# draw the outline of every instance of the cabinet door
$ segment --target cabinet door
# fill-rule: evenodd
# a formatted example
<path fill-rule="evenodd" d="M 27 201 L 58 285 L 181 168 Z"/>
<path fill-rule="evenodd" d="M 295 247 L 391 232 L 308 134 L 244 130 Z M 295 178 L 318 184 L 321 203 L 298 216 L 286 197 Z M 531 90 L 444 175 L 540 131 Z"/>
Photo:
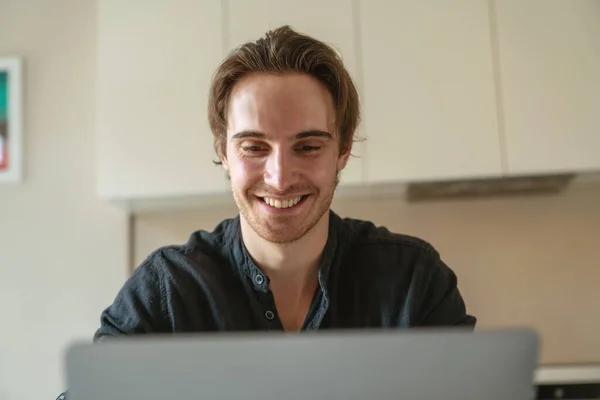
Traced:
<path fill-rule="evenodd" d="M 483 0 L 431 0 L 425 1 L 403 0 L 360 0 L 360 23 L 364 77 L 364 129 L 367 138 L 365 161 L 368 181 L 372 183 L 395 181 L 438 180 L 457 178 L 495 176 L 502 173 L 501 155 L 497 121 L 488 2 Z"/>
<path fill-rule="evenodd" d="M 508 162 L 511 173 L 535 173 L 570 170 L 577 171 L 600 169 L 600 0 L 500 0 L 495 3 L 499 49 L 500 71 Z"/>
<path fill-rule="evenodd" d="M 227 40 L 229 48 L 234 48 L 245 42 L 253 41 L 264 35 L 269 30 L 284 25 L 289 25 L 297 31 L 310 35 L 331 45 L 338 50 L 360 93 L 361 85 L 357 68 L 356 44 L 355 40 L 356 36 L 352 0 L 307 0 L 300 2 L 293 0 L 228 0 L 228 28 L 229 36 Z M 351 157 L 342 175 L 341 186 L 358 184 L 363 182 L 362 163 L 362 143 L 354 143 L 353 154 L 358 157 Z M 362 135 L 359 127 L 358 134 Z"/>
<path fill-rule="evenodd" d="M 222 168 L 211 163 L 216 159 L 207 118 L 207 102 L 210 79 L 224 53 L 221 31 L 221 2 L 217 0 L 192 1 L 182 0 L 158 1 L 134 1 L 104 0 L 98 3 L 98 99 L 97 164 L 99 192 L 103 197 L 122 199 L 145 199 L 158 197 L 227 192 L 227 181 Z"/>

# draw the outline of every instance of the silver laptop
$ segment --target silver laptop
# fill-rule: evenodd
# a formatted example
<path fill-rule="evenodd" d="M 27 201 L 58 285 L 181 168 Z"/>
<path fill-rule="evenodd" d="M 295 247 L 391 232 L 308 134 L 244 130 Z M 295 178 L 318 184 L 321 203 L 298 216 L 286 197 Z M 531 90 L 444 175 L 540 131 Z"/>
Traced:
<path fill-rule="evenodd" d="M 67 350 L 66 369 L 70 400 L 198 400 L 237 399 L 244 400 L 322 400 L 425 399 L 530 400 L 535 396 L 534 377 L 538 354 L 538 337 L 534 332 L 526 330 L 478 331 L 473 333 L 462 330 L 412 330 L 335 331 L 295 334 L 261 333 L 196 334 L 173 336 L 140 336 L 94 344 L 74 344 Z"/>

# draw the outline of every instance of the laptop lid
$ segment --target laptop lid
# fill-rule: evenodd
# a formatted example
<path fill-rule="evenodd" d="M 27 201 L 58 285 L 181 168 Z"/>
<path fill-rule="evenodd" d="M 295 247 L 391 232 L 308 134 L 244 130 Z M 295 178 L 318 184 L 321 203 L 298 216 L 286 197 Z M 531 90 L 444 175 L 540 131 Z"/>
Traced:
<path fill-rule="evenodd" d="M 194 334 L 173 336 L 139 336 L 93 344 L 74 344 L 67 350 L 66 369 L 70 400 L 140 400 L 161 399 L 193 400 L 240 399 L 248 400 L 419 399 L 475 399 L 482 400 L 531 399 L 535 392 L 533 381 L 538 353 L 538 336 L 527 330 L 476 331 L 411 329 L 407 330 L 347 331 L 325 331 L 299 334 L 259 333 Z"/>

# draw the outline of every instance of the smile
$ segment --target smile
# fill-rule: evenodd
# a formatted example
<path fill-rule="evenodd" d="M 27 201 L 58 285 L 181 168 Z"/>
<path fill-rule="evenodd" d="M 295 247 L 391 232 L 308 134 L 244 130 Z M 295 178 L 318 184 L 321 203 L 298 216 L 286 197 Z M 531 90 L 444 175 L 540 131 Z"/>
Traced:
<path fill-rule="evenodd" d="M 299 196 L 295 198 L 283 200 L 266 197 L 262 197 L 261 200 L 268 205 L 272 207 L 281 209 L 290 208 L 294 207 L 308 196 L 304 195 L 303 196 Z"/>

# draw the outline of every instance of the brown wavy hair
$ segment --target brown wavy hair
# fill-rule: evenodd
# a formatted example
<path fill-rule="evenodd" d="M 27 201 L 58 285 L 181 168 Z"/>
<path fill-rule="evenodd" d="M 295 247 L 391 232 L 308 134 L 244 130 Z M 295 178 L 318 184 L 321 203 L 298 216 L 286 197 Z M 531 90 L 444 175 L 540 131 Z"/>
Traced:
<path fill-rule="evenodd" d="M 312 37 L 295 31 L 288 24 L 267 32 L 265 36 L 253 42 L 248 42 L 234 49 L 218 67 L 213 77 L 209 93 L 208 112 L 209 124 L 214 137 L 214 146 L 218 156 L 226 155 L 226 132 L 229 97 L 234 86 L 242 77 L 254 73 L 282 74 L 290 72 L 307 74 L 317 79 L 329 90 L 334 102 L 336 134 L 339 134 L 340 154 L 345 154 L 350 150 L 355 139 L 355 132 L 360 120 L 360 111 L 358 94 L 354 82 L 344 66 L 342 59 L 332 47 Z"/>

